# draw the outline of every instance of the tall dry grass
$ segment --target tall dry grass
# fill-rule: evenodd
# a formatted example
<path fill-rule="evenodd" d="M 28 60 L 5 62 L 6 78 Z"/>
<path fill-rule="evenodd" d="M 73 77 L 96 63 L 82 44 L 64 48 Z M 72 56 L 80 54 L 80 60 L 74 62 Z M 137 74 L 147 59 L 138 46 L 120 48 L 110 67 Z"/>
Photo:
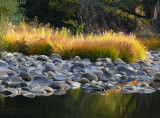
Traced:
<path fill-rule="evenodd" d="M 8 48 L 8 51 L 15 52 L 15 51 L 20 52 L 21 52 L 28 55 L 39 54 L 44 54 L 49 55 L 52 53 L 56 53 L 60 54 L 63 58 L 71 58 L 78 55 L 79 56 L 83 58 L 88 58 L 94 61 L 98 58 L 104 58 L 108 57 L 114 60 L 118 58 L 120 58 L 128 63 L 133 62 L 140 59 L 144 59 L 146 50 L 145 46 L 138 41 L 135 36 L 131 35 L 125 35 L 122 33 L 113 33 L 112 31 L 107 33 L 107 32 L 100 35 L 86 35 L 88 36 L 80 35 L 72 36 L 68 30 L 64 28 L 60 30 L 46 27 L 39 27 L 32 25 L 28 25 L 22 22 L 19 26 L 15 26 L 11 24 L 8 24 L 8 29 L 3 37 L 6 40 Z"/>

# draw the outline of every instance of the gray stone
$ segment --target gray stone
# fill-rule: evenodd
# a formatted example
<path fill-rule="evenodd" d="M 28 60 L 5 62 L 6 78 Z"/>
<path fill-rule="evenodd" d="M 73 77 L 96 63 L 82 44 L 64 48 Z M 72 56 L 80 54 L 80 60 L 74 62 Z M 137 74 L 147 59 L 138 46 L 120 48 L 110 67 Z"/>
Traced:
<path fill-rule="evenodd" d="M 102 81 L 95 82 L 97 81 L 92 80 L 90 84 L 91 84 L 92 87 L 96 88 L 100 88 L 102 85 L 103 84 Z"/>
<path fill-rule="evenodd" d="M 53 77 L 55 74 L 53 72 L 49 71 L 45 73 L 48 75 L 46 76 L 50 79 L 53 79 Z"/>
<path fill-rule="evenodd" d="M 64 75 L 54 75 L 53 78 L 54 80 L 59 81 L 65 81 L 66 79 L 70 79 L 66 76 Z"/>
<path fill-rule="evenodd" d="M 20 71 L 23 71 L 28 72 L 28 69 L 24 67 L 19 68 Z"/>
<path fill-rule="evenodd" d="M 47 63 L 45 66 L 45 70 L 42 72 L 46 72 L 51 71 L 52 72 L 56 72 L 56 70 L 53 63 Z"/>
<path fill-rule="evenodd" d="M 48 86 L 44 86 L 43 89 L 44 90 L 48 93 L 52 93 L 53 95 L 54 90 L 52 88 Z"/>
<path fill-rule="evenodd" d="M 8 96 L 13 94 L 13 92 L 12 91 L 8 89 L 3 89 L 5 90 L 0 91 L 0 95 L 1 94 L 5 96 Z"/>
<path fill-rule="evenodd" d="M 66 88 L 66 83 L 63 81 L 53 81 L 50 85 L 50 87 L 54 89 L 58 89 L 65 90 Z"/>
<path fill-rule="evenodd" d="M 62 60 L 61 56 L 60 56 L 57 54 L 52 54 L 50 57 L 50 59 L 54 60 L 55 59 L 61 59 Z"/>
<path fill-rule="evenodd" d="M 30 92 L 23 91 L 22 94 L 22 96 L 30 98 L 35 98 L 35 94 L 34 94 Z"/>
<path fill-rule="evenodd" d="M 72 68 L 73 67 L 72 65 L 71 69 L 72 67 L 71 72 L 85 72 L 84 68 L 78 67 L 80 66 L 74 66 L 76 67 Z"/>
<path fill-rule="evenodd" d="M 21 71 L 19 75 L 23 80 L 27 81 L 31 81 L 32 77 L 30 74 L 24 71 Z"/>
<path fill-rule="evenodd" d="M 38 56 L 37 56 L 36 60 L 44 61 L 48 61 L 48 57 L 44 55 L 40 55 Z"/>
<path fill-rule="evenodd" d="M 74 63 L 71 67 L 71 69 L 78 68 L 76 67 L 84 68 L 86 65 L 86 63 L 80 62 L 78 63 Z"/>
<path fill-rule="evenodd" d="M 101 86 L 106 90 L 111 89 L 115 86 L 113 84 L 109 83 L 105 83 Z"/>
<path fill-rule="evenodd" d="M 138 82 L 137 87 L 143 87 L 150 86 L 145 82 L 141 82 L 143 83 L 139 83 Z"/>
<path fill-rule="evenodd" d="M 70 85 L 72 89 L 75 89 L 80 88 L 81 84 L 78 82 L 72 82 Z"/>
<path fill-rule="evenodd" d="M 0 61 L 0 68 L 8 68 L 8 64 L 5 62 L 1 60 Z"/>
<path fill-rule="evenodd" d="M 127 64 L 125 62 L 118 58 L 113 62 L 115 65 L 123 64 Z"/>
<path fill-rule="evenodd" d="M 17 88 L 28 87 L 29 86 L 28 83 L 24 82 L 8 82 L 10 81 L 6 82 L 5 86 L 11 88 Z"/>
<path fill-rule="evenodd" d="M 30 71 L 30 74 L 33 76 L 38 75 L 42 75 L 43 74 L 41 69 L 34 69 Z"/>
<path fill-rule="evenodd" d="M 117 81 L 116 78 L 113 73 L 111 73 L 108 71 L 103 71 L 102 75 L 99 77 L 99 80 L 107 82 L 108 81 Z"/>
<path fill-rule="evenodd" d="M 156 73 L 154 76 L 154 81 L 160 81 L 160 73 Z"/>
<path fill-rule="evenodd" d="M 79 82 L 82 84 L 90 83 L 90 81 L 86 78 L 81 78 Z"/>
<path fill-rule="evenodd" d="M 53 59 L 52 62 L 55 63 L 62 63 L 62 60 L 60 59 Z"/>
<path fill-rule="evenodd" d="M 108 63 L 112 63 L 112 60 L 109 58 L 100 58 L 96 60 L 99 61 L 100 61 Z"/>
<path fill-rule="evenodd" d="M 24 82 L 24 81 L 21 77 L 17 76 L 11 76 L 6 78 L 2 81 L 2 85 L 4 85 L 8 82 Z"/>
<path fill-rule="evenodd" d="M 57 91 L 56 91 L 52 94 L 57 95 L 62 95 L 66 94 L 66 90 L 59 90 Z"/>
<path fill-rule="evenodd" d="M 80 57 L 79 56 L 75 56 L 73 60 L 74 61 L 82 61 Z"/>
<path fill-rule="evenodd" d="M 129 69 L 125 67 L 121 67 L 121 66 L 117 68 L 117 71 L 123 72 L 127 74 L 128 76 L 133 75 L 137 75 L 137 73 L 133 70 Z"/>
<path fill-rule="evenodd" d="M 47 94 L 47 93 L 43 88 L 39 87 L 33 87 L 35 88 L 31 88 L 30 92 L 35 94 L 37 96 L 41 96 Z"/>
<path fill-rule="evenodd" d="M 37 85 L 46 86 L 50 85 L 50 82 L 51 84 L 53 80 L 50 80 L 45 77 L 46 76 L 40 75 L 36 75 L 38 76 L 33 77 L 33 81 L 30 83 L 33 85 Z"/>
<path fill-rule="evenodd" d="M 0 80 L 3 80 L 9 76 L 5 73 L 3 75 L 1 72 L 0 76 Z"/>
<path fill-rule="evenodd" d="M 86 78 L 90 81 L 95 80 L 93 81 L 98 81 L 98 78 L 95 74 L 91 73 L 83 73 L 81 76 L 81 78 Z"/>

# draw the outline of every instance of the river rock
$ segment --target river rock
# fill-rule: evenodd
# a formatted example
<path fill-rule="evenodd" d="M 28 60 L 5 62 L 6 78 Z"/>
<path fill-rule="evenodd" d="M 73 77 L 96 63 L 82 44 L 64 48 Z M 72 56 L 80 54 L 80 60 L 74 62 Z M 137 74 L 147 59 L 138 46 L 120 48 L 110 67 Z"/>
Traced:
<path fill-rule="evenodd" d="M 140 82 L 142 83 L 138 83 L 137 86 L 138 87 L 143 87 L 150 86 L 145 82 Z"/>
<path fill-rule="evenodd" d="M 59 64 L 63 62 L 61 59 L 55 59 L 51 61 L 53 62 L 53 63 L 58 65 Z"/>
<path fill-rule="evenodd" d="M 50 79 L 53 79 L 53 77 L 55 74 L 53 72 L 49 71 L 45 73 L 48 75 L 46 76 Z"/>
<path fill-rule="evenodd" d="M 32 76 L 39 75 L 43 75 L 42 70 L 40 69 L 32 69 L 34 70 L 29 71 Z"/>
<path fill-rule="evenodd" d="M 56 70 L 53 63 L 48 63 L 45 65 L 45 69 L 44 72 L 46 72 L 50 71 L 55 73 L 56 71 Z"/>
<path fill-rule="evenodd" d="M 63 81 L 55 81 L 51 82 L 49 86 L 54 89 L 59 89 L 57 90 L 61 89 L 59 90 L 65 90 L 66 88 L 66 83 Z"/>
<path fill-rule="evenodd" d="M 137 73 L 133 70 L 129 69 L 125 67 L 124 67 L 121 66 L 117 68 L 117 71 L 126 73 L 128 76 L 133 75 L 137 75 Z"/>
<path fill-rule="evenodd" d="M 9 76 L 5 73 L 1 74 L 3 73 L 0 73 L 0 80 L 3 80 Z"/>
<path fill-rule="evenodd" d="M 119 58 L 117 58 L 113 63 L 116 65 L 123 64 L 127 64 Z"/>
<path fill-rule="evenodd" d="M 50 82 L 51 84 L 53 80 L 50 80 L 45 77 L 46 76 L 40 75 L 36 75 L 38 76 L 33 77 L 33 81 L 30 83 L 33 85 L 37 85 L 46 86 L 50 85 Z"/>
<path fill-rule="evenodd" d="M 35 98 L 35 94 L 34 94 L 30 92 L 23 91 L 22 94 L 22 96 L 30 98 Z"/>
<path fill-rule="evenodd" d="M 146 87 L 138 87 L 136 91 L 134 92 L 137 93 L 151 93 L 155 92 L 155 89 L 149 86 L 144 86 Z"/>
<path fill-rule="evenodd" d="M 74 61 L 82 61 L 80 57 L 79 56 L 75 56 L 73 60 Z"/>
<path fill-rule="evenodd" d="M 78 82 L 72 82 L 70 85 L 71 88 L 74 89 L 80 88 L 81 84 Z"/>
<path fill-rule="evenodd" d="M 107 71 L 103 71 L 103 73 L 100 77 L 99 80 L 107 82 L 108 81 L 117 81 L 116 78 L 113 73 L 111 73 Z"/>
<path fill-rule="evenodd" d="M 5 97 L 14 97 L 20 93 L 15 89 L 10 88 L 8 89 L 4 89 L 0 91 L 0 95 L 1 94 Z"/>
<path fill-rule="evenodd" d="M 59 90 L 57 91 L 56 91 L 52 94 L 57 95 L 62 95 L 66 94 L 66 90 Z"/>
<path fill-rule="evenodd" d="M 4 61 L 0 60 L 0 68 L 8 68 L 8 64 Z"/>
<path fill-rule="evenodd" d="M 17 88 L 28 87 L 30 85 L 28 83 L 24 82 L 8 82 L 10 81 L 6 82 L 5 86 L 8 88 Z"/>
<path fill-rule="evenodd" d="M 92 80 L 90 84 L 91 84 L 92 87 L 99 88 L 102 86 L 103 82 L 101 81 L 95 82 L 97 81 Z"/>
<path fill-rule="evenodd" d="M 95 80 L 93 81 L 98 81 L 98 78 L 95 74 L 91 73 L 83 73 L 81 76 L 81 78 L 86 78 L 90 81 Z"/>
<path fill-rule="evenodd" d="M 58 59 L 62 60 L 61 56 L 60 56 L 57 54 L 52 54 L 50 57 L 51 60 Z"/>
<path fill-rule="evenodd" d="M 29 72 L 27 71 L 29 70 L 25 67 L 19 67 L 19 71 Z"/>
<path fill-rule="evenodd" d="M 105 83 L 101 86 L 106 90 L 108 90 L 114 87 L 114 85 L 110 83 Z"/>
<path fill-rule="evenodd" d="M 31 88 L 30 92 L 35 94 L 37 96 L 42 96 L 48 93 L 42 88 L 38 86 L 37 87 Z"/>
<path fill-rule="evenodd" d="M 50 87 L 48 86 L 44 86 L 43 89 L 44 90 L 48 93 L 49 93 L 53 94 L 54 90 Z"/>
<path fill-rule="evenodd" d="M 21 77 L 17 76 L 11 76 L 6 78 L 2 81 L 2 85 L 4 85 L 8 82 L 24 82 L 24 81 Z"/>
<path fill-rule="evenodd" d="M 21 71 L 19 75 L 22 79 L 26 81 L 30 81 L 32 78 L 32 76 L 28 73 L 24 71 Z"/>
<path fill-rule="evenodd" d="M 45 61 L 47 62 L 48 61 L 48 57 L 44 55 L 41 55 L 37 56 L 36 60 Z"/>
<path fill-rule="evenodd" d="M 82 84 L 90 83 L 90 81 L 86 78 L 82 78 L 78 81 Z"/>
<path fill-rule="evenodd" d="M 160 73 L 156 73 L 154 76 L 154 81 L 160 81 Z"/>
<path fill-rule="evenodd" d="M 54 75 L 53 78 L 54 80 L 59 81 L 65 81 L 66 79 L 70 79 L 66 76 L 64 75 Z"/>

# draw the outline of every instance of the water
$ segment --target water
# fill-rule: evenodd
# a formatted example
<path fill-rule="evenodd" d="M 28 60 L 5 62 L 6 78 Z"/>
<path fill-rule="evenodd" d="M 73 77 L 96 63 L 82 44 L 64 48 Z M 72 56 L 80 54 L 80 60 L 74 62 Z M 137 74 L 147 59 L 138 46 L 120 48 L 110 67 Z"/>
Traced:
<path fill-rule="evenodd" d="M 22 96 L 18 96 L 13 98 L 6 98 L 0 97 L 0 118 L 160 118 L 160 93 L 159 91 L 151 94 L 124 94 L 114 89 L 106 92 L 102 94 L 103 93 L 91 94 L 85 93 L 81 90 L 79 89 L 77 90 L 69 90 L 66 95 L 57 96 L 53 95 L 48 97 L 37 97 L 33 99 L 27 98 Z"/>

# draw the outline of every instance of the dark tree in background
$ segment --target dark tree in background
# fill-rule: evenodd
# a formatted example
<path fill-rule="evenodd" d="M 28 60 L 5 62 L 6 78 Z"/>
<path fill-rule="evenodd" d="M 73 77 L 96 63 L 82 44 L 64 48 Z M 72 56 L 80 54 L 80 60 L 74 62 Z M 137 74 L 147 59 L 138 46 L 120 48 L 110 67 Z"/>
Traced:
<path fill-rule="evenodd" d="M 47 9 L 49 9 L 48 4 L 49 6 L 49 0 L 26 0 L 26 4 L 21 7 L 24 7 L 26 9 L 25 12 L 25 17 L 26 15 L 28 19 L 29 17 L 29 22 L 31 19 L 32 21 L 34 17 L 37 16 L 39 21 L 40 22 L 45 24 L 49 22 L 50 22 L 49 10 Z"/>
<path fill-rule="evenodd" d="M 127 32 L 127 33 L 135 31 L 139 25 L 139 21 L 144 21 L 148 22 L 148 21 L 153 24 L 155 13 L 155 7 L 158 3 L 159 0 L 26 0 L 26 2 L 23 6 L 22 4 L 21 7 L 25 8 L 25 16 L 28 18 L 27 21 L 32 21 L 35 16 L 39 17 L 38 18 L 39 23 L 43 23 L 45 24 L 50 22 L 51 26 L 58 27 L 66 27 L 68 28 L 73 27 L 80 28 L 76 25 L 82 26 L 80 25 L 84 25 L 84 31 L 90 33 L 90 32 L 99 31 L 107 31 L 111 29 L 118 32 L 119 31 Z"/>

